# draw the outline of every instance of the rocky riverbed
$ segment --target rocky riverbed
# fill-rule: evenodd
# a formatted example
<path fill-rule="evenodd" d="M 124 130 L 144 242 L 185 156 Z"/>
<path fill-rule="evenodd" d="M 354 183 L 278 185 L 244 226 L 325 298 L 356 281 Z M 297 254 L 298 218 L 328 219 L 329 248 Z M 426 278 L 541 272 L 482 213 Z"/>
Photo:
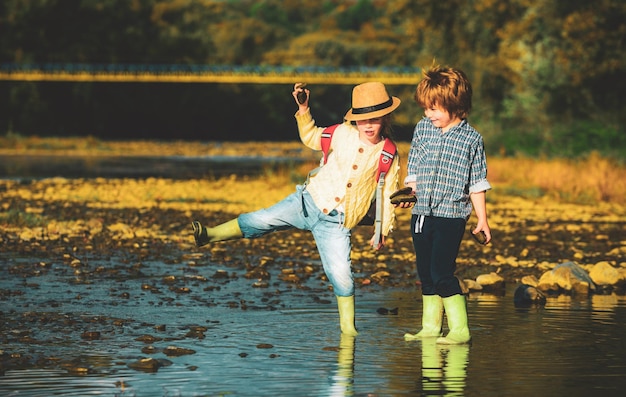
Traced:
<path fill-rule="evenodd" d="M 96 364 L 83 362 L 80 357 L 63 357 L 61 339 L 82 343 L 101 340 L 128 327 L 145 336 L 145 349 L 150 349 L 150 337 L 170 338 L 172 346 L 166 354 L 193 354 L 176 343 L 187 338 L 203 338 L 212 322 L 184 323 L 175 334 L 166 331 L 163 320 L 148 321 L 131 313 L 146 305 L 181 306 L 181 310 L 193 310 L 193 301 L 200 307 L 213 306 L 239 310 L 274 310 L 289 304 L 289 299 L 306 299 L 313 305 L 328 305 L 330 295 L 311 234 L 296 230 L 276 233 L 260 239 L 226 242 L 199 249 L 193 243 L 190 222 L 196 218 L 210 225 L 231 219 L 240 213 L 268 206 L 291 192 L 298 179 L 288 173 L 260 178 L 234 175 L 199 179 L 140 178 L 57 178 L 31 179 L 17 178 L 0 180 L 0 255 L 2 279 L 0 293 L 1 370 L 55 366 L 66 368 L 71 372 L 92 371 Z M 617 268 L 626 267 L 626 208 L 618 204 L 579 205 L 558 203 L 548 198 L 529 199 L 497 194 L 489 196 L 488 207 L 494 242 L 486 246 L 480 246 L 468 236 L 462 243 L 458 261 L 458 278 L 469 279 L 493 272 L 502 276 L 508 285 L 515 284 L 528 275 L 540 276 L 562 262 L 574 262 L 588 270 L 602 262 Z M 372 231 L 369 227 L 357 227 L 353 234 L 353 267 L 359 291 L 393 288 L 419 288 L 409 230 L 409 211 L 397 210 L 397 227 L 384 250 L 376 252 L 366 245 Z M 128 367 L 151 371 L 168 364 L 166 360 L 143 362 L 138 358 L 128 359 Z M 104 315 L 81 315 L 81 308 L 99 304 L 111 309 Z M 246 298 L 247 292 L 257 297 L 253 302 Z"/>

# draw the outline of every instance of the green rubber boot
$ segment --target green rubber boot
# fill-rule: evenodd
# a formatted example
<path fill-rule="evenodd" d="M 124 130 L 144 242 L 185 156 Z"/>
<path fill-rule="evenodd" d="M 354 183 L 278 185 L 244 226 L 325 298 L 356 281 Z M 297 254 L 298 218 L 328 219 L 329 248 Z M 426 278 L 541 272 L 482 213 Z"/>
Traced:
<path fill-rule="evenodd" d="M 438 337 L 442 336 L 443 311 L 444 311 L 442 298 L 438 295 L 423 295 L 422 298 L 423 302 L 422 321 L 422 330 L 416 334 L 406 333 L 404 336 L 405 340 L 418 340 L 423 338 Z"/>
<path fill-rule="evenodd" d="M 234 219 L 212 228 L 207 228 L 201 225 L 200 221 L 193 221 L 192 225 L 196 246 L 200 247 L 210 243 L 235 239 L 244 237 L 239 227 L 238 220 Z"/>
<path fill-rule="evenodd" d="M 443 303 L 450 331 L 445 337 L 441 337 L 437 339 L 437 343 L 442 344 L 461 344 L 468 343 L 471 339 L 469 330 L 465 296 L 460 294 L 457 294 L 443 299 Z"/>
<path fill-rule="evenodd" d="M 340 320 L 340 326 L 342 334 L 350 336 L 354 336 L 359 335 L 355 327 L 355 299 L 354 295 L 348 297 L 336 296 L 337 300 Z"/>

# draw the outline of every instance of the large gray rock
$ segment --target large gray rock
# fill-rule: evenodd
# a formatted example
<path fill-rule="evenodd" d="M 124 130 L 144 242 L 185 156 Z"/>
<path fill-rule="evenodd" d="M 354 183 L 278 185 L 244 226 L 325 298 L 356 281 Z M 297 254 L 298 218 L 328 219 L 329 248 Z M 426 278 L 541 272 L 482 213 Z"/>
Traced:
<path fill-rule="evenodd" d="M 596 289 L 596 286 L 586 271 L 577 264 L 573 262 L 566 262 L 556 265 L 554 269 L 546 272 L 540 277 L 537 288 L 542 291 L 558 293 L 563 292 L 573 292 L 586 294 Z"/>

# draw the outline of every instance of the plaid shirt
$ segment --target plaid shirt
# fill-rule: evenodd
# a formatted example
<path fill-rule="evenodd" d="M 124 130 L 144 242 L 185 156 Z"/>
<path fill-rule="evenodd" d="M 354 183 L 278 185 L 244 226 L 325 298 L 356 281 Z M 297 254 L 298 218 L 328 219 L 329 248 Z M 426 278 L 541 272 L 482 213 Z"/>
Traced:
<path fill-rule="evenodd" d="M 445 133 L 442 133 L 440 128 L 435 127 L 429 119 L 425 117 L 416 124 L 408 158 L 408 168 L 405 183 L 416 182 L 416 191 L 417 201 L 412 211 L 412 214 L 450 218 L 463 218 L 468 219 L 472 211 L 472 206 L 469 194 L 492 189 L 487 179 L 487 168 L 482 137 L 465 119 Z"/>

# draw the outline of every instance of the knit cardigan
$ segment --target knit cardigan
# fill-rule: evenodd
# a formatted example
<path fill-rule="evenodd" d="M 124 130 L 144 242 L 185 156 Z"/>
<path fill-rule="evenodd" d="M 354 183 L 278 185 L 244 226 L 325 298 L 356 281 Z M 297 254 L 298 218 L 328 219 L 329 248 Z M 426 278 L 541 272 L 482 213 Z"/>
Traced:
<path fill-rule="evenodd" d="M 381 151 L 384 145 L 383 141 L 375 145 L 368 145 L 360 140 L 358 131 L 350 122 L 345 122 L 336 128 L 332 139 L 327 162 L 318 172 L 311 176 L 306 188 L 321 211 L 327 213 L 339 207 L 345 212 L 344 227 L 354 228 L 366 214 L 375 195 L 377 185 L 376 176 Z M 382 222 L 381 232 L 385 237 L 392 231 L 395 221 L 394 207 L 390 202 L 390 195 L 398 189 L 399 159 L 397 153 L 386 176 L 383 191 Z M 321 135 L 325 128 L 316 126 L 309 109 L 305 114 L 296 113 L 295 117 L 297 122 L 300 138 L 305 145 L 314 150 L 321 151 Z"/>

